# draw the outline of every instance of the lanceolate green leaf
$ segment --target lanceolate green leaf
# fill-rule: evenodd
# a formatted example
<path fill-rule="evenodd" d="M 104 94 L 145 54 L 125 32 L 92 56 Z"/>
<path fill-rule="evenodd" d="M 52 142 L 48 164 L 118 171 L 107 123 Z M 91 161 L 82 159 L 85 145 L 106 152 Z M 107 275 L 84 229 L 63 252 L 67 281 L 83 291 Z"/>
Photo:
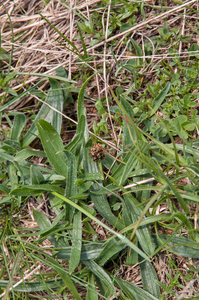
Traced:
<path fill-rule="evenodd" d="M 74 299 L 78 300 L 82 300 L 82 299 L 76 289 L 75 286 L 72 281 L 71 278 L 67 272 L 61 267 L 57 261 L 56 261 L 51 257 L 45 254 L 48 265 L 50 265 L 53 269 L 57 271 L 57 272 L 60 276 L 67 287 L 72 294 L 74 298 Z"/>
<path fill-rule="evenodd" d="M 56 191 L 62 194 L 64 194 L 64 189 L 63 189 L 56 185 L 46 184 L 39 184 L 35 185 L 24 186 L 17 188 L 13 189 L 12 194 L 12 195 L 21 196 L 31 196 L 37 194 L 39 194 L 45 192 Z"/>
<path fill-rule="evenodd" d="M 31 149 L 30 149 L 27 148 L 23 149 L 17 153 L 14 159 L 16 161 L 21 161 L 26 159 L 31 156 L 46 157 L 46 156 L 45 152 L 39 151 L 38 151 Z"/>
<path fill-rule="evenodd" d="M 112 296 L 116 294 L 114 286 L 112 281 L 108 274 L 105 272 L 103 268 L 102 268 L 96 263 L 92 260 L 85 260 L 87 261 L 83 261 L 83 262 L 86 266 L 89 271 L 90 271 L 102 281 L 106 289 L 106 297 L 108 297 Z"/>
<path fill-rule="evenodd" d="M 136 231 L 136 235 L 142 248 L 148 255 L 152 255 L 153 254 L 155 250 L 155 246 L 153 242 L 149 228 L 145 225 L 146 226 L 140 226 Z M 139 202 L 130 194 L 126 194 L 125 196 L 124 194 L 125 203 L 127 207 L 127 210 L 130 216 L 133 223 L 137 222 L 142 213 L 142 211 L 139 207 Z M 131 224 L 126 224 L 127 226 Z"/>
<path fill-rule="evenodd" d="M 45 151 L 48 159 L 51 165 L 55 170 L 58 174 L 66 177 L 67 173 L 67 168 L 65 159 L 65 155 L 63 152 L 64 149 L 62 141 L 59 135 L 52 125 L 51 125 L 47 122 L 43 120 L 39 120 L 37 124 L 37 126 L 42 144 Z"/>
<path fill-rule="evenodd" d="M 115 227 L 116 227 L 120 230 L 124 228 L 124 225 L 121 220 L 117 219 L 113 214 L 110 208 L 109 204 L 105 195 L 96 195 L 93 193 L 100 191 L 103 187 L 101 182 L 99 180 L 99 183 L 93 183 L 93 184 L 89 190 L 90 194 L 90 196 L 95 205 L 95 207 L 100 214 L 111 224 Z M 88 154 L 86 156 L 85 154 L 84 164 L 85 162 L 84 168 L 85 172 L 92 173 L 96 173 L 100 172 L 98 168 L 98 165 L 94 162 L 93 161 Z"/>
<path fill-rule="evenodd" d="M 17 113 L 15 116 L 13 124 L 11 136 L 11 140 L 14 140 L 18 141 L 22 130 L 24 127 L 26 120 L 25 115 L 21 113 Z"/>
<path fill-rule="evenodd" d="M 41 230 L 43 230 L 48 229 L 52 227 L 51 223 L 47 217 L 48 216 L 46 216 L 41 212 L 34 210 L 33 209 L 33 214 L 34 218 L 38 225 Z M 56 245 L 56 239 L 54 235 L 50 236 L 48 236 L 49 242 L 50 240 L 52 244 Z"/>
<path fill-rule="evenodd" d="M 46 286 L 47 286 L 50 288 L 48 289 L 59 288 L 61 284 L 64 288 L 63 280 L 60 278 L 55 278 L 57 279 L 45 280 L 45 284 L 40 281 L 28 282 L 24 282 L 24 281 L 21 283 L 16 285 L 17 282 L 13 281 L 12 282 L 13 287 L 11 288 L 15 291 L 27 293 L 29 292 L 33 292 L 46 291 Z M 0 288 L 6 288 L 7 286 L 9 281 L 4 280 L 0 280 Z"/>
<path fill-rule="evenodd" d="M 88 282 L 88 286 L 86 300 L 98 300 L 98 297 L 95 286 L 95 277 L 93 273 L 91 272 L 89 273 Z"/>
<path fill-rule="evenodd" d="M 159 235 L 159 240 L 156 235 L 152 235 L 153 240 L 156 245 L 156 247 L 158 247 L 162 245 L 160 241 L 161 239 L 162 243 L 163 243 L 167 244 L 163 247 L 163 249 L 167 249 L 169 251 L 174 252 L 174 253 L 183 257 L 199 258 L 199 243 L 193 242 L 192 240 L 181 237 L 172 237 L 172 239 L 167 243 L 166 243 L 170 238 L 172 236 L 164 235 Z"/>
<path fill-rule="evenodd" d="M 142 280 L 143 287 L 145 291 L 147 291 L 159 299 L 160 295 L 160 289 L 157 283 L 158 279 L 156 272 L 154 268 L 151 263 L 152 262 L 145 261 L 141 263 L 140 264 L 140 268 Z M 142 261 L 142 258 L 141 259 Z"/>
<path fill-rule="evenodd" d="M 102 249 L 102 251 L 99 256 L 98 258 L 97 256 L 96 262 L 101 266 L 102 266 L 112 257 L 117 253 L 121 251 L 124 247 L 125 249 L 126 244 L 121 242 L 118 238 L 113 238 L 115 239 L 110 239 L 105 245 Z"/>
<path fill-rule="evenodd" d="M 153 102 L 152 109 L 152 110 L 149 116 L 151 117 L 158 109 L 164 100 L 171 86 L 171 83 L 168 82 L 165 87 L 154 100 Z"/>
<path fill-rule="evenodd" d="M 50 99 L 50 105 L 60 112 L 60 115 L 57 111 L 51 110 L 52 118 L 52 125 L 56 130 L 59 134 L 60 134 L 62 122 L 62 115 L 61 115 L 63 108 L 63 104 L 64 100 L 62 88 L 60 84 L 55 80 L 53 79 L 49 79 L 49 80 L 51 87 L 48 97 L 52 99 Z"/>
<path fill-rule="evenodd" d="M 69 273 L 71 274 L 79 264 L 80 260 L 82 244 L 82 225 L 81 221 L 82 215 L 80 211 L 76 211 L 74 216 L 73 223 L 73 229 L 72 233 L 73 237 L 71 251 L 69 267 Z"/>
<path fill-rule="evenodd" d="M 126 295 L 129 299 L 140 300 L 159 300 L 159 298 L 157 298 L 146 291 L 134 285 L 127 281 L 121 279 L 117 277 L 114 277 L 114 281 L 117 285 Z"/>
<path fill-rule="evenodd" d="M 96 244 L 91 242 L 90 244 L 84 244 L 82 245 L 81 256 L 81 260 L 95 260 L 100 254 L 103 250 L 103 243 L 100 243 L 100 242 Z M 65 247 L 55 252 L 54 256 L 59 259 L 68 260 L 70 259 L 71 251 L 71 247 Z"/>
<path fill-rule="evenodd" d="M 36 167 L 37 166 L 31 165 L 30 168 L 30 179 L 31 185 L 34 184 L 39 184 L 43 182 L 44 182 L 44 178 L 42 174 Z"/>

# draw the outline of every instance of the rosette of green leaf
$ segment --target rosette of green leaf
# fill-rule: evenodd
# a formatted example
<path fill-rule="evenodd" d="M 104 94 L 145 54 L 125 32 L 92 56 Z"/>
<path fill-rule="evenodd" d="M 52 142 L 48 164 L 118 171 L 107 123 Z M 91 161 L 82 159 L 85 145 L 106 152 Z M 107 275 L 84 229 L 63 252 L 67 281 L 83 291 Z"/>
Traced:
<path fill-rule="evenodd" d="M 101 189 L 99 185 L 95 183 L 93 183 L 93 184 L 89 190 L 91 199 L 94 203 L 97 210 L 108 222 L 119 229 L 122 229 L 124 226 L 122 222 L 115 217 L 110 208 L 109 204 L 105 195 L 96 196 L 94 193 L 99 191 Z M 84 172 L 85 174 L 94 173 L 101 173 L 99 169 L 98 164 L 94 162 L 93 161 L 89 155 L 89 149 L 85 147 L 84 146 L 84 150 L 82 146 L 83 158 Z M 84 90 L 88 82 L 94 75 L 91 75 L 86 81 L 83 85 L 81 89 L 78 97 L 77 110 L 78 120 L 85 119 L 86 111 L 85 113 L 84 102 Z M 88 140 L 89 137 L 87 125 L 84 121 L 84 126 L 78 127 L 77 133 L 78 131 L 78 133 L 82 132 L 84 136 L 85 142 L 85 144 Z M 103 187 L 102 183 L 99 184 Z"/>

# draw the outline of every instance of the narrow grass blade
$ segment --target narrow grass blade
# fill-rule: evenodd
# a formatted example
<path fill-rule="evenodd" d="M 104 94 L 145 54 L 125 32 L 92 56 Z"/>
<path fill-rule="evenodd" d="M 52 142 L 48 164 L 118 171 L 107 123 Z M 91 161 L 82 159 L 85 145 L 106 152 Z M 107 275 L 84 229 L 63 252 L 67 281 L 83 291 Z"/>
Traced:
<path fill-rule="evenodd" d="M 80 36 L 81 41 L 84 53 L 84 57 L 85 59 L 89 57 L 88 56 L 85 43 L 83 38 L 81 30 L 79 25 L 78 22 L 76 22 Z"/>
<path fill-rule="evenodd" d="M 83 141 L 82 137 L 83 137 L 82 133 L 78 133 L 80 134 L 76 134 L 76 135 L 72 141 L 70 142 L 64 147 L 66 151 L 70 151 L 73 152 L 79 148 Z"/>
<path fill-rule="evenodd" d="M 40 81 L 32 87 L 22 93 L 18 96 L 13 99 L 2 106 L 0 108 L 0 112 L 2 112 L 7 108 L 16 102 L 24 96 L 28 94 L 33 90 L 39 85 L 40 85 L 43 80 Z M 29 74 L 28 72 L 27 75 Z"/>
<path fill-rule="evenodd" d="M 53 28 L 64 40 L 68 42 L 76 52 L 75 54 L 79 55 L 80 57 L 80 53 L 76 46 L 59 31 L 55 26 L 46 19 L 43 15 L 38 12 L 39 15 Z"/>
<path fill-rule="evenodd" d="M 96 75 L 96 73 L 92 75 L 84 82 L 84 83 L 81 88 L 78 96 L 77 107 L 77 112 L 78 120 L 80 120 L 80 117 L 83 115 L 85 115 L 84 100 L 84 92 L 85 88 L 92 77 Z M 86 140 L 85 140 L 86 142 L 88 141 Z"/>

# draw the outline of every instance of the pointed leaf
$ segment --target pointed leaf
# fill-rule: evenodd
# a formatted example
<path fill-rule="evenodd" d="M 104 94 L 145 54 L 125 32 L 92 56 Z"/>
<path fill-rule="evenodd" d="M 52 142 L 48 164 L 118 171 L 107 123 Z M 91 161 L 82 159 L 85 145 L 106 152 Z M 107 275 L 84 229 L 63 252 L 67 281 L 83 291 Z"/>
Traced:
<path fill-rule="evenodd" d="M 69 268 L 69 273 L 71 274 L 79 264 L 80 260 L 81 251 L 82 243 L 82 228 L 81 217 L 82 215 L 80 211 L 77 211 L 74 216 L 73 225 L 73 239 L 72 243 L 70 259 Z"/>
<path fill-rule="evenodd" d="M 51 165 L 59 175 L 66 177 L 67 173 L 67 167 L 65 161 L 65 155 L 63 152 L 64 149 L 62 141 L 59 135 L 52 125 L 51 125 L 47 122 L 43 120 L 39 120 L 39 122 L 37 126 L 42 144 L 43 147 L 46 153 L 48 159 Z"/>

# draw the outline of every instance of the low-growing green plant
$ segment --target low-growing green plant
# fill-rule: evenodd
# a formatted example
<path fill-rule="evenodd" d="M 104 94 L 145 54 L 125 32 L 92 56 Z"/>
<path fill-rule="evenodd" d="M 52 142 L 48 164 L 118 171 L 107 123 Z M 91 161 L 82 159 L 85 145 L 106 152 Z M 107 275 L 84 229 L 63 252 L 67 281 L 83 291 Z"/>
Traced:
<path fill-rule="evenodd" d="M 87 127 L 84 105 L 84 90 L 89 78 L 80 90 L 78 100 L 78 124 L 75 138 L 69 144 L 64 147 L 58 131 L 46 121 L 36 118 L 34 125 L 25 135 L 20 137 L 26 122 L 23 112 L 15 114 L 9 138 L 1 143 L 0 157 L 2 166 L 1 176 L 2 180 L 1 190 L 4 195 L 1 204 L 2 220 L 5 224 L 5 229 L 1 230 L 2 252 L 8 276 L 11 278 L 15 275 L 9 271 L 8 264 L 16 262 L 15 272 L 19 273 L 27 267 L 31 268 L 30 262 L 40 261 L 53 269 L 55 273 L 36 275 L 36 281 L 12 287 L 13 295 L 19 292 L 44 290 L 50 293 L 55 289 L 55 294 L 63 291 L 65 285 L 75 299 L 82 299 L 74 283 L 87 286 L 87 299 L 97 299 L 98 295 L 96 288 L 100 289 L 100 293 L 106 300 L 115 295 L 116 285 L 128 299 L 160 299 L 161 294 L 156 273 L 150 259 L 157 253 L 165 248 L 174 253 L 187 257 L 197 258 L 198 245 L 195 241 L 197 234 L 193 226 L 192 215 L 189 210 L 187 200 L 198 201 L 198 195 L 178 187 L 177 183 L 180 178 L 188 177 L 194 184 L 198 185 L 196 166 L 193 162 L 188 164 L 189 155 L 199 157 L 193 147 L 181 148 L 174 144 L 162 144 L 159 140 L 149 136 L 136 126 L 132 118 L 134 114 L 133 109 L 127 101 L 122 98 L 120 103 L 114 94 L 113 95 L 123 116 L 123 151 L 118 154 L 120 160 L 115 163 L 105 182 L 100 165 L 110 169 L 114 160 L 112 156 L 106 155 L 102 162 L 94 162 L 89 154 L 92 146 Z M 38 226 L 37 231 L 24 234 L 24 228 L 16 224 L 20 213 L 30 197 L 34 197 L 38 202 L 49 194 L 50 208 L 56 216 L 52 223 L 46 215 L 34 209 L 33 214 Z M 106 271 L 106 263 L 111 260 L 117 262 L 117 257 L 122 254 L 125 264 L 130 265 L 139 264 L 142 278 L 143 290 L 117 277 L 115 268 Z M 155 215 L 156 207 L 166 200 L 165 195 L 169 199 L 175 198 L 184 212 L 180 212 L 169 205 L 170 213 Z M 108 230 L 106 240 L 100 242 L 96 240 L 96 233 L 90 222 L 91 220 Z M 31 135 L 34 131 L 40 138 L 44 151 L 36 151 L 27 147 L 32 140 Z M 173 231 L 172 235 L 153 234 L 157 224 L 164 227 L 164 222 L 168 224 L 168 228 Z M 157 186 L 135 184 L 131 187 L 125 188 L 127 184 L 135 183 L 153 177 L 161 185 Z M 43 251 L 42 243 L 47 238 L 54 247 L 53 258 Z M 172 178 L 166 175 L 161 165 L 158 161 L 158 157 L 162 159 L 168 168 L 175 168 L 176 175 Z M 47 158 L 45 167 L 39 166 L 31 161 L 34 156 Z M 6 280 L 1 280 L 0 285 L 2 289 L 7 285 L 6 294 L 10 286 Z M 38 237 L 33 243 L 27 243 L 25 236 Z M 110 225 L 105 224 L 95 217 L 98 212 Z M 160 284 L 166 294 L 172 294 L 172 289 Z M 17 243 L 21 245 L 20 251 L 21 256 L 17 257 L 15 252 L 19 250 Z M 178 155 L 178 150 L 185 151 L 185 158 Z M 176 233 L 180 234 L 185 232 L 187 237 L 175 237 Z M 146 137 L 152 139 L 152 145 L 148 143 Z M 178 285 L 178 276 L 172 282 Z M 92 202 L 95 204 L 95 209 L 88 205 Z M 60 260 L 68 266 L 66 270 Z M 6 259 L 5 250 L 10 254 Z M 58 274 L 58 277 L 53 279 L 53 274 Z M 186 172 L 180 171 L 182 167 Z M 109 202 L 113 204 L 112 210 Z M 56 129 L 60 130 L 59 124 Z M 153 210 L 148 212 L 152 206 Z M 18 270 L 17 264 L 21 266 Z"/>
<path fill-rule="evenodd" d="M 60 44 L 75 54 L 83 65 L 74 78 L 83 79 L 83 87 L 79 90 L 73 81 L 68 79 L 68 74 L 63 67 L 56 69 L 57 75 L 47 75 L 23 72 L 10 72 L 13 47 L 9 58 L 0 44 L 0 60 L 9 59 L 8 72 L 1 72 L 0 86 L 5 93 L 0 110 L 1 121 L 5 118 L 8 125 L 2 131 L 0 146 L 0 190 L 1 194 L 0 207 L 0 259 L 0 297 L 16 299 L 32 299 L 34 292 L 45 292 L 45 296 L 50 298 L 65 299 L 70 296 L 77 300 L 114 299 L 155 300 L 178 296 L 176 289 L 183 290 L 182 280 L 187 283 L 197 277 L 198 269 L 190 265 L 187 274 L 182 273 L 170 258 L 169 253 L 192 259 L 199 259 L 198 230 L 195 223 L 199 198 L 198 140 L 195 134 L 198 130 L 199 122 L 195 107 L 198 96 L 198 55 L 191 52 L 199 49 L 198 44 L 192 44 L 187 50 L 190 56 L 182 61 L 178 55 L 179 42 L 188 43 L 191 37 L 183 36 L 181 30 L 170 28 L 166 20 L 154 38 L 150 41 L 142 35 L 142 46 L 134 35 L 123 40 L 123 44 L 129 52 L 138 57 L 125 61 L 117 61 L 113 48 L 118 40 L 112 40 L 110 44 L 112 54 L 116 65 L 114 82 L 129 83 L 128 90 L 121 84 L 114 92 L 110 89 L 109 99 L 101 98 L 96 101 L 95 106 L 101 120 L 93 125 L 94 134 L 88 130 L 84 99 L 87 95 L 85 89 L 92 77 L 93 59 L 96 55 L 89 55 L 84 37 L 91 37 L 90 47 L 104 40 L 106 24 L 106 10 L 110 4 L 108 0 L 97 3 L 97 10 L 87 18 L 81 13 L 76 12 L 80 19 L 77 24 L 82 51 L 41 14 L 41 16 L 70 47 Z M 113 0 L 109 18 L 108 37 L 133 27 L 136 23 L 136 14 L 146 18 L 145 2 L 132 4 L 132 2 Z M 74 138 L 64 147 L 60 134 L 62 126 L 62 113 L 64 105 L 73 102 L 74 93 L 78 94 L 77 109 L 77 128 Z M 43 102 L 37 114 L 31 116 L 32 126 L 26 131 L 26 116 L 24 112 L 13 111 L 7 114 L 6 109 L 24 96 L 31 94 L 36 95 Z M 44 79 L 25 91 L 11 89 L 8 84 L 14 79 L 18 80 L 18 75 L 43 77 L 49 80 L 50 88 L 46 94 L 36 89 Z M 107 116 L 107 100 L 116 101 L 110 110 L 114 122 L 114 130 L 120 129 L 119 144 L 109 151 L 110 143 L 106 142 L 107 136 L 103 139 L 102 134 L 108 135 Z M 165 272 L 169 284 L 158 280 L 155 261 L 161 252 L 168 256 L 172 274 Z M 121 274 L 121 264 L 126 267 L 139 265 L 142 287 L 129 282 Z M 150 55 L 154 54 L 154 44 L 158 53 L 162 53 L 162 47 L 168 48 L 168 59 L 155 66 Z M 150 66 L 155 69 L 157 76 L 155 82 L 146 76 L 145 71 Z M 40 140 L 43 150 L 39 151 L 31 148 L 30 144 L 36 137 Z M 98 235 L 97 226 L 105 232 L 102 241 Z M 182 139 L 182 145 L 176 142 L 175 137 Z M 37 223 L 37 227 L 32 227 L 31 218 Z M 116 151 L 115 158 L 111 153 L 115 147 Z M 38 159 L 44 161 L 43 165 L 37 163 Z M 12 46 L 14 43 L 14 36 L 12 31 Z M 125 79 L 118 81 L 118 75 Z M 26 86 L 26 79 L 20 83 Z M 165 210 L 159 210 L 163 204 Z"/>

